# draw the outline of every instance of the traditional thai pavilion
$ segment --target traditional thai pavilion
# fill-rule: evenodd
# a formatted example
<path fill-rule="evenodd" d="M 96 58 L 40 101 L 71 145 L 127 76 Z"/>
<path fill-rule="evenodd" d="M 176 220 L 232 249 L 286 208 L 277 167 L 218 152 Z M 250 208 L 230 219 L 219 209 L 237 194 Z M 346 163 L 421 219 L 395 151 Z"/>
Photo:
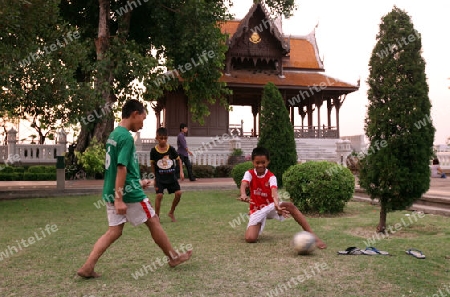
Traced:
<path fill-rule="evenodd" d="M 339 138 L 339 111 L 345 99 L 346 95 L 359 89 L 359 85 L 353 85 L 339 80 L 326 75 L 323 63 L 320 57 L 315 35 L 315 28 L 309 35 L 300 37 L 284 36 L 281 27 L 281 21 L 270 20 L 269 13 L 262 4 L 255 3 L 243 19 L 230 21 L 222 25 L 222 32 L 228 35 L 226 59 L 226 65 L 221 81 L 226 82 L 229 88 L 233 91 L 228 100 L 230 105 L 251 106 L 252 113 L 247 116 L 253 120 L 253 131 L 243 131 L 240 125 L 230 125 L 228 111 L 218 103 L 210 106 L 210 116 L 206 118 L 204 126 L 191 121 L 191 117 L 187 106 L 187 98 L 182 91 L 166 93 L 154 107 L 157 119 L 157 126 L 164 125 L 168 130 L 170 135 L 178 135 L 180 122 L 188 123 L 189 129 L 189 136 L 199 136 L 208 137 L 231 133 L 238 134 L 242 136 L 257 136 L 259 131 L 257 123 L 260 107 L 262 92 L 265 84 L 272 82 L 277 86 L 283 97 L 293 125 L 296 138 Z M 327 108 L 327 118 L 320 119 L 321 108 Z M 295 113 L 300 114 L 301 123 L 294 123 Z M 161 111 L 165 115 L 161 122 Z"/>
<path fill-rule="evenodd" d="M 310 160 L 332 160 L 342 162 L 352 149 L 358 149 L 365 144 L 362 135 L 352 137 L 342 143 L 339 127 L 339 112 L 347 94 L 359 90 L 359 83 L 354 85 L 326 75 L 322 59 L 320 58 L 314 30 L 306 36 L 284 36 L 281 27 L 281 21 L 270 19 L 270 15 L 263 5 L 255 3 L 243 19 L 229 21 L 222 25 L 221 30 L 228 36 L 225 68 L 221 79 L 233 92 L 227 99 L 231 106 L 250 106 L 252 112 L 243 118 L 254 123 L 251 131 L 244 131 L 242 124 L 234 124 L 229 122 L 229 112 L 218 102 L 210 107 L 210 114 L 203 125 L 193 122 L 187 105 L 188 99 L 182 91 L 167 92 L 153 107 L 155 112 L 158 128 L 162 125 L 168 128 L 170 144 L 175 146 L 180 122 L 187 123 L 189 130 L 189 146 L 191 150 L 197 148 L 201 154 L 194 155 L 191 161 L 195 164 L 221 165 L 225 163 L 232 148 L 241 148 L 247 156 L 257 144 L 259 116 L 263 88 L 269 82 L 275 83 L 281 93 L 293 124 L 299 162 Z M 144 152 L 148 150 L 154 140 L 138 138 L 137 144 Z M 224 135 L 240 136 L 238 140 L 224 142 L 219 139 Z M 326 118 L 320 118 L 321 113 L 326 114 Z M 327 113 L 321 112 L 321 108 L 326 108 Z"/>

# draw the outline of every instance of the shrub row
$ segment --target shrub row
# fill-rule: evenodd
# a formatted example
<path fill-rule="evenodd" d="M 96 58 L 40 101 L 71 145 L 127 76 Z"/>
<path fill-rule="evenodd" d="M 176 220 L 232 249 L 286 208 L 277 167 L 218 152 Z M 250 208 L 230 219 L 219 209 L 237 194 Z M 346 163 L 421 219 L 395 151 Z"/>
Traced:
<path fill-rule="evenodd" d="M 195 177 L 199 178 L 203 178 L 226 177 L 231 177 L 231 172 L 234 166 L 228 165 L 220 165 L 215 167 L 210 165 L 192 165 L 193 172 Z M 151 176 L 151 167 L 143 166 L 145 165 L 140 165 L 140 169 L 141 177 L 145 178 Z M 183 170 L 185 178 L 187 178 L 187 171 L 186 166 L 183 166 Z"/>
<path fill-rule="evenodd" d="M 56 167 L 52 165 L 44 166 L 46 165 L 37 165 L 33 166 L 25 167 L 20 166 L 18 167 L 12 166 L 8 166 L 4 168 L 0 172 L 0 181 L 15 181 L 26 180 L 35 181 L 52 180 L 56 180 Z"/>
<path fill-rule="evenodd" d="M 220 165 L 215 167 L 210 165 L 193 165 L 192 168 L 193 173 L 196 178 L 204 178 L 225 177 L 230 177 L 233 166 L 231 165 Z M 187 176 L 187 171 L 186 166 L 183 166 L 183 171 L 186 178 Z"/>

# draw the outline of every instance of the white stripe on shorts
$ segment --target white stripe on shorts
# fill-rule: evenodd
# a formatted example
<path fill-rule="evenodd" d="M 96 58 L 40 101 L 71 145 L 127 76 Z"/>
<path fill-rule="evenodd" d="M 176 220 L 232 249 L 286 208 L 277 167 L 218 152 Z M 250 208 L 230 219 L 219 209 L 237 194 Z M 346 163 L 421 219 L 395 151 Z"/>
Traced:
<path fill-rule="evenodd" d="M 155 211 L 152 207 L 148 198 L 145 198 L 142 202 L 130 203 L 126 203 L 127 210 L 125 215 L 121 215 L 117 214 L 115 209 L 114 204 L 108 202 L 106 207 L 109 226 L 117 226 L 122 224 L 126 222 L 130 222 L 134 226 L 142 224 L 155 215 Z"/>
<path fill-rule="evenodd" d="M 261 234 L 264 228 L 266 221 L 266 219 L 276 219 L 282 222 L 285 218 L 282 216 L 278 215 L 273 202 L 270 204 L 255 212 L 250 215 L 249 222 L 247 228 L 254 225 L 261 223 L 261 229 L 260 227 L 259 235 Z"/>

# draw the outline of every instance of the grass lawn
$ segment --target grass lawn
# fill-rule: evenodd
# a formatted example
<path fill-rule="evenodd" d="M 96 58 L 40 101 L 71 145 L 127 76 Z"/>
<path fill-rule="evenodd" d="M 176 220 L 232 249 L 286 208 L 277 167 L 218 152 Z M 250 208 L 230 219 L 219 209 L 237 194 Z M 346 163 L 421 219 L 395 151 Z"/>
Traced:
<path fill-rule="evenodd" d="M 126 224 L 123 235 L 101 258 L 95 270 L 103 275 L 100 279 L 84 280 L 76 276 L 75 272 L 85 261 L 95 242 L 107 229 L 107 222 L 104 208 L 98 209 L 93 205 L 101 196 L 15 200 L 0 202 L 0 296 L 219 296 L 450 296 L 450 218 L 430 215 L 419 218 L 416 214 L 406 211 L 388 214 L 388 224 L 399 230 L 385 238 L 374 238 L 372 244 L 380 250 L 388 251 L 392 256 L 340 256 L 336 252 L 351 246 L 364 248 L 368 238 L 372 238 L 379 217 L 379 207 L 360 202 L 349 202 L 343 214 L 331 217 L 307 216 L 312 228 L 328 245 L 327 250 L 317 250 L 306 256 L 295 255 L 290 245 L 291 237 L 301 229 L 292 218 L 283 222 L 269 221 L 258 243 L 248 245 L 244 240 L 247 205 L 236 200 L 237 191 L 217 191 L 185 192 L 176 213 L 178 222 L 172 224 L 166 214 L 174 195 L 164 195 L 161 222 L 175 249 L 191 245 L 194 251 L 191 260 L 175 268 L 156 264 L 164 255 L 153 242 L 145 226 L 135 227 Z M 422 250 L 427 258 L 419 260 L 404 252 L 412 247 Z M 144 270 L 143 265 L 154 268 Z"/>

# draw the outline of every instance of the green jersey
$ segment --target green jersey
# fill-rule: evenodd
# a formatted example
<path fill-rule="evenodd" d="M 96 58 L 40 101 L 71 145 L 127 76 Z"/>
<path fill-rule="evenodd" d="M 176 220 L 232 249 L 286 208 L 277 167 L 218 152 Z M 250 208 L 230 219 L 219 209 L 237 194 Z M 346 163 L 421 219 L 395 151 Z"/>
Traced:
<path fill-rule="evenodd" d="M 123 201 L 127 203 L 140 202 L 144 200 L 146 196 L 140 184 L 140 174 L 139 165 L 133 138 L 129 130 L 121 126 L 117 126 L 110 135 L 106 143 L 105 176 L 102 198 L 107 202 L 114 202 L 115 194 L 115 185 L 118 165 L 122 165 L 126 167 L 127 171 L 126 180 L 123 190 Z"/>

